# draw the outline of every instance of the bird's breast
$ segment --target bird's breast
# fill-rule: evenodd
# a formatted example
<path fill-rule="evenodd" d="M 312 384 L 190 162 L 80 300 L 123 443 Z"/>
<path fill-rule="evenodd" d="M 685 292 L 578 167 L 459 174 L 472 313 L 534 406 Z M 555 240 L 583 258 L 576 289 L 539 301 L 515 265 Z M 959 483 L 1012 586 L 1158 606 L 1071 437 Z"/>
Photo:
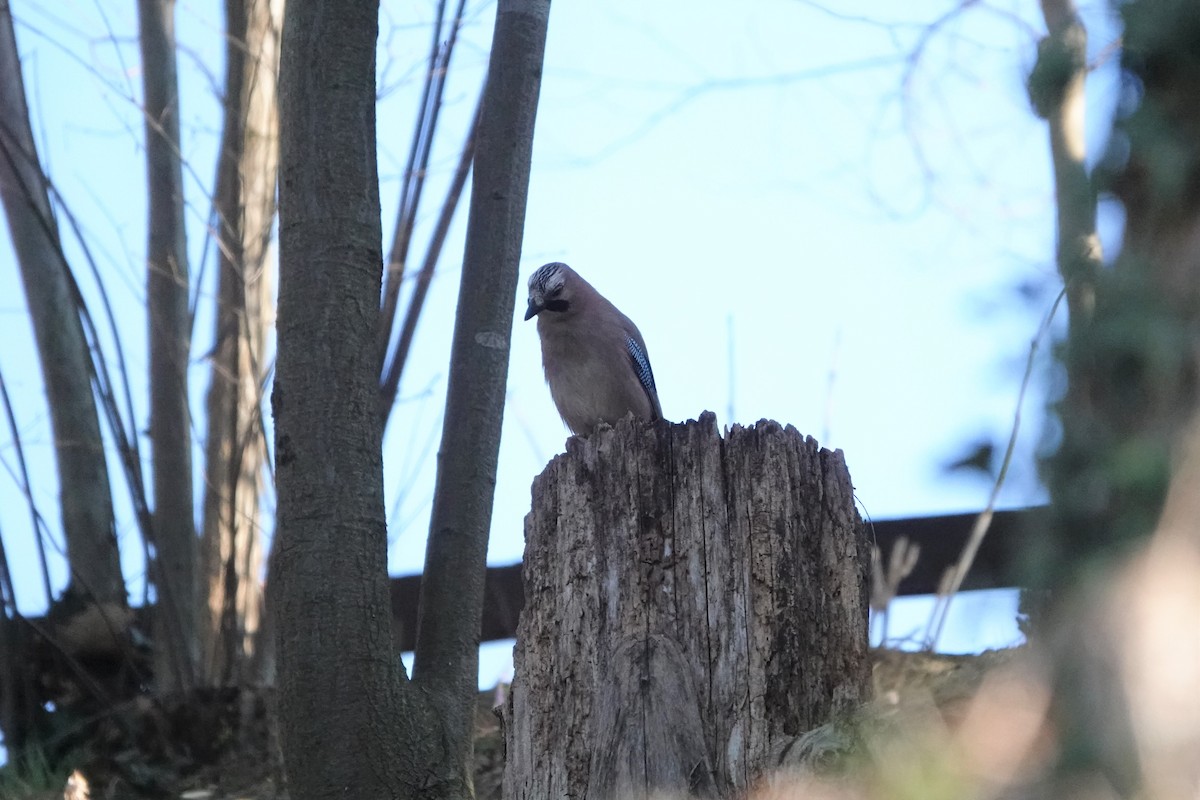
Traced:
<path fill-rule="evenodd" d="M 648 419 L 654 417 L 649 400 L 632 367 L 622 341 L 616 340 L 608 347 L 589 341 L 587 337 L 543 337 L 543 359 L 546 378 L 556 407 L 569 428 L 576 434 L 587 434 L 600 422 L 615 423 L 630 412 L 639 417 Z"/>

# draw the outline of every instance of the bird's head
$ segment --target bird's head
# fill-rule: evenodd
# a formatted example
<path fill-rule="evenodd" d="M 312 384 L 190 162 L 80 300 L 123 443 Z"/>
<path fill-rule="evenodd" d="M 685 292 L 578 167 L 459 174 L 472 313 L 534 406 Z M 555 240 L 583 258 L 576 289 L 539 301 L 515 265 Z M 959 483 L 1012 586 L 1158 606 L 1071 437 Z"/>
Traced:
<path fill-rule="evenodd" d="M 552 262 L 544 265 L 534 272 L 528 283 L 528 304 L 524 319 L 528 320 L 544 311 L 559 314 L 566 312 L 570 309 L 573 298 L 572 285 L 576 277 L 570 267 L 560 262 Z"/>

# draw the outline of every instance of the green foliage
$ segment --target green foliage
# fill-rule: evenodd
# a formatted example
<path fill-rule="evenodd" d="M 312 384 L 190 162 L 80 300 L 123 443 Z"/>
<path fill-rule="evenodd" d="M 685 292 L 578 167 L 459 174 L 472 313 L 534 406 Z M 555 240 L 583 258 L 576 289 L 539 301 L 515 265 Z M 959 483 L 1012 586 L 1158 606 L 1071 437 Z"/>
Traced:
<path fill-rule="evenodd" d="M 43 749 L 33 745 L 18 754 L 12 754 L 9 762 L 0 768 L 0 798 L 15 800 L 61 791 L 63 780 L 57 773 Z"/>
<path fill-rule="evenodd" d="M 1077 323 L 1059 355 L 1070 377 L 1071 387 L 1053 409 L 1062 421 L 1063 438 L 1058 452 L 1047 461 L 1046 477 L 1053 497 L 1058 537 L 1033 542 L 1032 562 L 1039 570 L 1034 585 L 1057 586 L 1097 563 L 1119 557 L 1153 530 L 1164 500 L 1170 476 L 1171 456 L 1177 432 L 1195 407 L 1197 378 L 1190 339 L 1191 327 L 1186 318 L 1166 302 L 1148 271 L 1126 259 L 1118 272 L 1104 272 L 1097 279 L 1095 311 L 1091 319 Z"/>

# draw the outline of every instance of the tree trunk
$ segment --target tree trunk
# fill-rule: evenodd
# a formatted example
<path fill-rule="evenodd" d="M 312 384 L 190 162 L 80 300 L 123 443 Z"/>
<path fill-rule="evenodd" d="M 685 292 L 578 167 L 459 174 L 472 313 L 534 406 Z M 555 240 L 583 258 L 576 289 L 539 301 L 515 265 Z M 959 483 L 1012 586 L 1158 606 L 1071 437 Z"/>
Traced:
<path fill-rule="evenodd" d="M 275 208 L 275 190 L 278 159 L 278 131 L 275 96 L 283 0 L 228 0 L 224 128 L 217 176 L 216 205 L 219 263 L 216 328 L 207 409 L 205 484 L 201 555 L 206 597 L 202 649 L 203 679 L 211 685 L 251 679 L 247 671 L 257 640 L 262 602 L 262 538 L 259 511 L 265 453 L 261 423 L 261 395 L 267 352 L 266 343 L 271 304 L 268 251 Z"/>
<path fill-rule="evenodd" d="M 841 453 L 819 449 L 815 441 L 766 420 L 748 429 L 735 426 L 722 440 L 711 413 L 685 424 L 622 422 L 615 429 L 569 440 L 567 454 L 557 457 L 533 484 L 534 509 L 526 519 L 525 598 L 515 653 L 516 672 L 505 727 L 507 755 L 503 795 L 508 798 L 615 798 L 668 790 L 731 798 L 771 769 L 795 738 L 869 698 L 867 565 L 869 550 Z"/>
<path fill-rule="evenodd" d="M 1057 407 L 1063 442 L 1045 466 L 1057 525 L 1050 540 L 1060 543 L 1042 570 L 1054 592 L 1045 623 L 1055 658 L 1055 725 L 1064 739 L 1059 766 L 1061 796 L 1081 785 L 1106 785 L 1114 796 L 1172 796 L 1147 792 L 1141 754 L 1168 749 L 1174 736 L 1195 734 L 1177 723 L 1169 736 L 1138 740 L 1138 723 L 1165 706 L 1175 721 L 1191 719 L 1185 704 L 1174 701 L 1153 708 L 1133 689 L 1167 665 L 1172 677 L 1161 680 L 1195 696 L 1195 685 L 1186 682 L 1194 662 L 1195 624 L 1154 623 L 1163 632 L 1156 649 L 1139 653 L 1131 648 L 1156 638 L 1142 613 L 1149 593 L 1168 591 L 1181 605 L 1192 601 L 1194 594 L 1174 590 L 1178 572 L 1145 581 L 1141 598 L 1128 592 L 1128 577 L 1145 557 L 1144 544 L 1158 525 L 1159 541 L 1147 551 L 1153 556 L 1165 532 L 1185 535 L 1190 552 L 1176 553 L 1174 569 L 1195 560 L 1195 518 L 1163 507 L 1169 492 L 1177 495 L 1176 509 L 1191 508 L 1180 498 L 1194 498 L 1195 419 L 1200 406 L 1200 174 L 1200 77 L 1194 56 L 1200 17 L 1195 5 L 1151 1 L 1118 5 L 1124 25 L 1122 62 L 1125 84 L 1138 87 L 1136 109 L 1125 108 L 1115 121 L 1103 184 L 1125 207 L 1122 250 L 1112 267 L 1097 274 L 1094 313 L 1081 325 L 1073 325 L 1062 356 L 1069 387 Z M 1194 791 L 1195 738 L 1187 740 L 1188 793 Z M 1142 552 L 1123 576 L 1116 566 L 1129 554 Z M 1141 665 L 1138 675 L 1125 672 L 1132 662 Z"/>
<path fill-rule="evenodd" d="M 110 487 L 97 409 L 92 390 L 88 348 L 48 194 L 47 182 L 40 167 L 29 118 L 11 14 L 7 0 L 0 0 L 0 121 L 0 198 L 3 202 L 34 329 L 47 397 L 58 468 L 63 530 L 71 575 L 70 588 L 81 597 L 125 607 L 126 595 L 115 532 Z"/>
<path fill-rule="evenodd" d="M 292 799 L 358 797 L 471 798 L 470 764 L 486 550 L 537 95 L 549 0 L 500 0 L 481 125 L 440 462 L 420 614 L 414 679 L 408 681 L 392 643 L 387 580 L 380 418 L 377 405 L 377 331 L 382 260 L 375 130 L 375 41 L 378 29 L 378 0 L 288 0 L 280 68 L 280 277 L 277 374 L 274 392 L 279 545 L 272 557 L 272 591 L 278 640 L 281 741 Z"/>
<path fill-rule="evenodd" d="M 1061 347 L 1069 361 L 1068 350 L 1081 347 L 1089 339 L 1088 328 L 1096 309 L 1096 295 L 1102 260 L 1096 225 L 1097 190 L 1087 170 L 1085 127 L 1087 60 L 1087 34 L 1073 0 L 1040 0 L 1048 33 L 1039 44 L 1038 59 L 1028 80 L 1029 97 L 1036 113 L 1047 121 L 1056 193 L 1056 258 L 1067 301 L 1070 334 Z M 1054 583 L 1073 567 L 1073 554 L 1079 551 L 1064 537 L 1029 536 L 1027 543 L 1027 578 L 1032 585 Z M 1062 402 L 1073 409 L 1072 414 L 1091 415 L 1089 392 L 1081 380 L 1071 379 Z M 1092 535 L 1085 532 L 1084 551 L 1088 546 Z"/>
<path fill-rule="evenodd" d="M 1078 15 L 1074 0 L 1040 0 L 1048 34 L 1039 44 L 1039 55 L 1028 85 L 1031 101 L 1037 114 L 1047 120 L 1056 190 L 1057 229 L 1057 263 L 1065 286 L 1071 325 L 1082 324 L 1093 311 L 1096 275 L 1102 264 L 1100 243 L 1096 228 L 1096 190 L 1087 171 L 1085 127 L 1087 60 L 1087 32 Z"/>
<path fill-rule="evenodd" d="M 147 258 L 147 285 L 150 397 L 150 432 L 154 495 L 153 529 L 155 555 L 152 575 L 157 593 L 155 678 L 160 693 L 193 686 L 198 656 L 199 613 L 198 600 L 198 546 L 192 500 L 191 425 L 188 402 L 188 357 L 190 346 L 189 287 L 180 142 L 180 116 L 174 34 L 174 0 L 138 0 L 146 128 L 149 222 Z"/>
<path fill-rule="evenodd" d="M 277 609 L 281 743 L 291 799 L 404 797 L 403 772 L 419 770 L 401 735 L 406 726 L 424 725 L 405 704 L 400 659 L 392 644 L 388 599 L 381 424 L 376 405 L 378 360 L 375 339 L 381 286 L 382 252 L 375 135 L 375 52 L 379 0 L 289 0 L 283 28 L 279 89 L 280 139 L 280 273 L 277 370 L 273 395 L 279 542 L 271 565 L 273 601 Z"/>
<path fill-rule="evenodd" d="M 487 82 L 478 127 L 474 174 L 435 491 L 421 592 L 413 677 L 430 698 L 441 722 L 448 757 L 431 769 L 430 783 L 445 787 L 445 797 L 471 797 L 474 714 L 487 553 L 505 398 L 512 326 L 544 49 L 550 8 L 550 0 L 501 0 L 498 4 Z"/>

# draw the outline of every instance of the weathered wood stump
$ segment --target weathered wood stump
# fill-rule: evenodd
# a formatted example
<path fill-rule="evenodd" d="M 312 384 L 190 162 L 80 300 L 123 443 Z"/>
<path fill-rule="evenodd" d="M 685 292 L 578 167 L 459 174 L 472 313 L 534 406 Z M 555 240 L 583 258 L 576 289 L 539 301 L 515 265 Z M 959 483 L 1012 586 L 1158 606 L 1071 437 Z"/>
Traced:
<path fill-rule="evenodd" d="M 523 571 L 526 603 L 518 627 L 511 705 L 506 710 L 505 800 L 636 797 L 658 789 L 719 797 L 734 796 L 772 768 L 794 738 L 865 701 L 869 692 L 867 575 L 868 547 L 842 455 L 773 422 L 732 428 L 722 440 L 711 413 L 684 424 L 624 422 L 584 439 L 574 438 L 533 483 L 533 509 L 526 519 Z"/>

